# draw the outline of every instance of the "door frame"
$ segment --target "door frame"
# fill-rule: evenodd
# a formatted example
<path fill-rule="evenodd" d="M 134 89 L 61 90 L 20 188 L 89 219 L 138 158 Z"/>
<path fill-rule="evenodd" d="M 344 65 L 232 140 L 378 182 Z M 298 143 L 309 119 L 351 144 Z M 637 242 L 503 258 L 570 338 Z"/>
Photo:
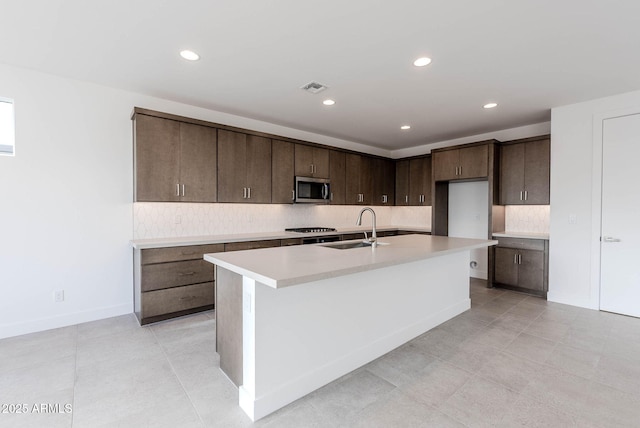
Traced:
<path fill-rule="evenodd" d="M 592 308 L 600 310 L 601 272 L 601 248 L 602 208 L 603 153 L 604 137 L 604 120 L 640 114 L 640 106 L 613 110 L 601 113 L 594 114 L 593 119 L 592 164 L 592 201 L 591 248 L 591 282 L 590 299 Z"/>

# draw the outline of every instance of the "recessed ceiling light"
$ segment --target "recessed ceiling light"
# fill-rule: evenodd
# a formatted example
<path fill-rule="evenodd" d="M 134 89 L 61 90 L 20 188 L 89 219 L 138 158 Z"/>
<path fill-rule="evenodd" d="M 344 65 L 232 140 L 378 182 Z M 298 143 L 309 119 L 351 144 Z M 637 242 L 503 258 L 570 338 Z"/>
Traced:
<path fill-rule="evenodd" d="M 335 104 L 335 101 L 331 99 L 327 99 L 323 101 L 323 104 L 327 106 L 331 106 Z"/>
<path fill-rule="evenodd" d="M 483 106 L 483 108 L 488 109 L 495 108 L 499 104 L 491 102 L 493 103 L 488 103 Z"/>
<path fill-rule="evenodd" d="M 180 56 L 185 59 L 191 61 L 196 61 L 200 59 L 200 56 L 196 53 L 190 50 L 183 50 L 180 52 Z"/>
<path fill-rule="evenodd" d="M 431 58 L 426 57 L 422 57 L 417 59 L 416 59 L 413 64 L 418 67 L 422 67 L 427 65 L 431 63 Z"/>
<path fill-rule="evenodd" d="M 408 130 L 412 127 L 409 125 L 404 125 L 399 128 L 402 130 Z"/>

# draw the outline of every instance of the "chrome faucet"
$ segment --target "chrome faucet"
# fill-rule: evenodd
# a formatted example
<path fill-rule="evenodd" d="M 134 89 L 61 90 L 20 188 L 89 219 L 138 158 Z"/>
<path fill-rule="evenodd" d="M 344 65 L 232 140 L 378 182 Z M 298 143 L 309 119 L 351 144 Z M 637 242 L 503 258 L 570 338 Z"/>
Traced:
<path fill-rule="evenodd" d="M 371 244 L 374 249 L 377 245 L 376 222 L 376 215 L 373 209 L 369 207 L 365 207 L 359 213 L 356 225 L 361 227 L 362 220 L 362 216 L 365 211 L 370 211 L 372 215 L 372 237 L 368 238 L 365 230 L 365 240 Z"/>

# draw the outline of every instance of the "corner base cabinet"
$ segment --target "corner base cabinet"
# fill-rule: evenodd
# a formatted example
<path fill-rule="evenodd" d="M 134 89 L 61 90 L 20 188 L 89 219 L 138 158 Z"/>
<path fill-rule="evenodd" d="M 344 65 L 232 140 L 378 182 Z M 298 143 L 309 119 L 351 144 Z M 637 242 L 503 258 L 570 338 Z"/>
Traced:
<path fill-rule="evenodd" d="M 134 311 L 141 325 L 214 308 L 214 271 L 211 265 L 203 260 L 203 254 L 224 251 L 224 244 L 203 245 L 157 248 L 134 250 Z"/>
<path fill-rule="evenodd" d="M 493 286 L 507 288 L 540 296 L 546 298 L 548 289 L 548 240 L 519 238 L 498 238 L 499 244 L 494 249 Z"/>

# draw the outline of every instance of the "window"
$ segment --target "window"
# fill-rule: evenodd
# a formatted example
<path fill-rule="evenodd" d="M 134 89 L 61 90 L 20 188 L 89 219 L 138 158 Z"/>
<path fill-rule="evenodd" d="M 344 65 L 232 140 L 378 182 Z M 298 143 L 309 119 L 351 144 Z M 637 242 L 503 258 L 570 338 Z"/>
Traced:
<path fill-rule="evenodd" d="M 13 100 L 4 98 L 0 98 L 0 155 L 14 155 L 15 139 L 14 107 Z"/>

